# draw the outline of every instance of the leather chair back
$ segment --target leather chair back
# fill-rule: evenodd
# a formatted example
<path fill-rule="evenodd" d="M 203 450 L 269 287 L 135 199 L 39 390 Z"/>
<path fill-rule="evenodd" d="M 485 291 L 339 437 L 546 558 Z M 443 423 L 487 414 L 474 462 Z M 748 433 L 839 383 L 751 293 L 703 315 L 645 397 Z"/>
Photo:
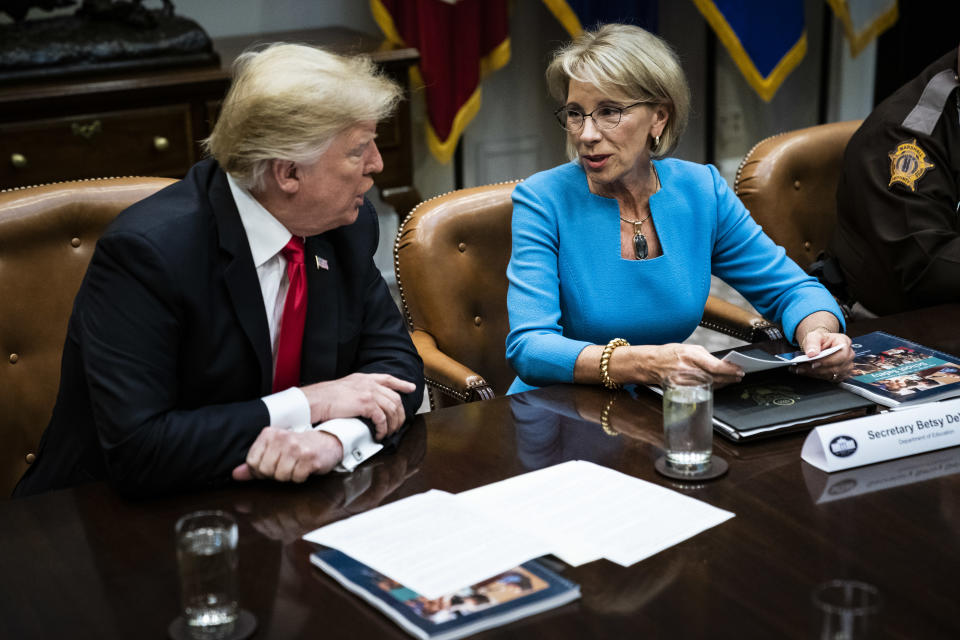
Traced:
<path fill-rule="evenodd" d="M 487 385 L 494 395 L 504 395 L 515 376 L 505 357 L 505 340 L 509 329 L 506 302 L 508 284 L 506 270 L 511 253 L 512 192 L 517 182 L 510 182 L 458 190 L 426 201 L 415 207 L 400 226 L 395 247 L 395 268 L 404 313 L 418 347 L 424 356 L 423 341 L 432 337 L 438 350 L 483 376 L 466 376 L 476 388 Z M 426 369 L 433 407 L 455 404 L 455 400 L 434 392 L 439 387 L 451 391 L 427 365 Z M 460 397 L 461 402 L 481 398 Z"/>
<path fill-rule="evenodd" d="M 848 121 L 815 126 L 784 133 L 762 140 L 743 159 L 737 173 L 734 189 L 754 218 L 774 241 L 785 248 L 787 255 L 806 271 L 826 248 L 831 238 L 836 221 L 836 194 L 845 146 L 862 121 Z"/>
<path fill-rule="evenodd" d="M 112 178 L 42 185 L 0 192 L 0 358 L 0 498 L 8 496 L 33 459 L 41 436 L 51 416 L 59 384 L 60 363 L 67 325 L 74 299 L 99 236 L 120 211 L 173 182 L 162 178 Z"/>

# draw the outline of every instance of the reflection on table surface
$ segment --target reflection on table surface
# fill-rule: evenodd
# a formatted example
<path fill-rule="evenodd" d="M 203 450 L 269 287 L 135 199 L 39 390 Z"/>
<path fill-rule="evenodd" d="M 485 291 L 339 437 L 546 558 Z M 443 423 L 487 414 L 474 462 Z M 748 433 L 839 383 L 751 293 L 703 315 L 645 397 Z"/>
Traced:
<path fill-rule="evenodd" d="M 803 476 L 811 497 L 816 503 L 821 503 L 850 498 L 867 493 L 884 490 L 924 481 L 943 476 L 960 473 L 960 446 L 935 451 L 833 473 L 827 473 L 804 462 L 802 466 Z"/>
<path fill-rule="evenodd" d="M 727 476 L 689 485 L 660 477 L 652 467 L 662 448 L 660 398 L 644 388 L 613 393 L 597 387 L 560 386 L 419 415 L 396 451 L 377 456 L 355 473 L 315 478 L 300 486 L 253 483 L 216 491 L 129 502 L 101 483 L 0 504 L 0 638 L 107 638 L 160 637 L 179 608 L 172 525 L 181 514 L 198 509 L 223 509 L 236 515 L 240 529 L 239 559 L 240 603 L 258 618 L 257 638 L 328 637 L 406 638 L 406 633 L 308 564 L 309 546 L 299 536 L 323 524 L 432 488 L 457 492 L 570 459 L 588 460 L 676 490 L 737 514 L 733 519 L 626 569 L 602 560 L 576 568 L 553 565 L 582 587 L 582 600 L 480 635 L 484 638 L 717 637 L 811 638 L 820 619 L 811 599 L 816 586 L 832 580 L 853 580 L 875 586 L 883 600 L 875 621 L 881 637 L 915 638 L 958 637 L 960 624 L 954 612 L 960 591 L 955 575 L 960 568 L 960 480 L 955 449 L 832 475 L 822 474 L 799 460 L 803 433 L 739 446 L 715 440 L 715 449 L 731 464 Z M 952 306 L 851 326 L 853 336 L 881 328 L 947 352 L 960 353 L 960 307 Z M 895 481 L 910 475 L 917 481 Z"/>

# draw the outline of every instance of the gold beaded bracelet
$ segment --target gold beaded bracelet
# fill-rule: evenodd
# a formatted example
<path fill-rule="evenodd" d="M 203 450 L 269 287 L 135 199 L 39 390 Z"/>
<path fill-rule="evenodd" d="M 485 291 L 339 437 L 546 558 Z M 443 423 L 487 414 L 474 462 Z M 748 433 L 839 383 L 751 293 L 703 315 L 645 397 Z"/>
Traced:
<path fill-rule="evenodd" d="M 599 368 L 601 381 L 604 386 L 609 389 L 619 389 L 621 385 L 613 381 L 609 375 L 609 362 L 614 350 L 618 347 L 625 346 L 629 346 L 629 342 L 622 338 L 615 338 L 609 342 L 604 348 L 601 355 Z"/>

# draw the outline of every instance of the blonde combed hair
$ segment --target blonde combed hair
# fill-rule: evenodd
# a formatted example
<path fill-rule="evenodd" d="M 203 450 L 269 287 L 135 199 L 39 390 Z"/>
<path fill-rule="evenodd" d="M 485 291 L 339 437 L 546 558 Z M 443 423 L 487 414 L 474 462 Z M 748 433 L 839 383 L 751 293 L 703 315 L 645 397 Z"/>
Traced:
<path fill-rule="evenodd" d="M 651 144 L 651 155 L 658 158 L 666 155 L 675 148 L 686 126 L 689 114 L 690 94 L 686 79 L 676 54 L 664 40 L 636 26 L 617 24 L 606 24 L 592 31 L 586 31 L 570 43 L 557 50 L 545 73 L 550 94 L 561 103 L 566 101 L 570 79 L 589 84 L 612 96 L 620 94 L 633 101 L 648 101 L 665 107 L 669 116 L 658 145 Z M 568 140 L 567 149 L 571 159 L 577 159 L 576 149 Z"/>
<path fill-rule="evenodd" d="M 243 187 L 254 191 L 262 189 L 270 160 L 279 159 L 311 164 L 323 153 L 337 134 L 362 121 L 380 121 L 391 115 L 402 96 L 402 89 L 394 81 L 379 73 L 371 59 L 362 56 L 344 57 L 313 47 L 295 44 L 276 43 L 257 51 L 246 51 L 234 61 L 232 85 L 223 103 L 219 117 L 212 133 L 203 143 L 205 150 Z"/>

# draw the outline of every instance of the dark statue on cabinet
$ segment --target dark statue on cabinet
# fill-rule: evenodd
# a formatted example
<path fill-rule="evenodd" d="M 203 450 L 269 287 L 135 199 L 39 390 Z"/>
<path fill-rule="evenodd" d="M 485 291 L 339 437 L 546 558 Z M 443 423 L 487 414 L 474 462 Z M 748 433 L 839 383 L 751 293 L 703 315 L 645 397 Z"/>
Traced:
<path fill-rule="evenodd" d="M 5 13 L 13 20 L 13 24 L 0 24 L 0 84 L 7 82 L 119 71 L 202 65 L 217 65 L 219 60 L 205 31 L 196 22 L 175 14 L 173 0 L 158 0 L 159 8 L 146 7 L 144 0 L 0 0 L 0 13 Z M 32 7 L 48 12 L 78 5 L 72 14 L 40 19 L 29 19 L 28 13 Z"/>

